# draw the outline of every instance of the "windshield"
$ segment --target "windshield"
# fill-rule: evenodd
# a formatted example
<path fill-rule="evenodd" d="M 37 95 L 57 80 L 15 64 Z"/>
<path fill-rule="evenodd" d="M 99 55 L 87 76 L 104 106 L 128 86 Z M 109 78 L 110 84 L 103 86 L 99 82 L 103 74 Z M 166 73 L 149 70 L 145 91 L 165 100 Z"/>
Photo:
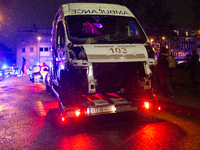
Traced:
<path fill-rule="evenodd" d="M 145 43 L 147 39 L 146 38 L 141 28 L 135 19 L 135 18 L 131 17 L 111 16 L 100 16 L 88 15 L 86 16 L 66 16 L 65 21 L 66 19 L 66 23 L 68 35 L 70 41 L 75 44 L 92 44 L 123 43 Z"/>

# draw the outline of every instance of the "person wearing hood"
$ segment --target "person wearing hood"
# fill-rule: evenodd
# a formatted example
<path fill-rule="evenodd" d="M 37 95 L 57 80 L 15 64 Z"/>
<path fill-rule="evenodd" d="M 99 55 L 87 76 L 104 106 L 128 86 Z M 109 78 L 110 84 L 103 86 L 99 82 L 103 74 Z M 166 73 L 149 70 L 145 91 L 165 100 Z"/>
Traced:
<path fill-rule="evenodd" d="M 167 97 L 173 97 L 174 95 L 173 89 L 171 85 L 170 77 L 172 76 L 172 71 L 170 67 L 169 69 L 169 63 L 168 56 L 170 55 L 167 48 L 163 47 L 161 47 L 160 53 L 158 59 L 158 72 L 160 80 L 163 86 L 163 89 L 167 91 L 164 91 Z"/>

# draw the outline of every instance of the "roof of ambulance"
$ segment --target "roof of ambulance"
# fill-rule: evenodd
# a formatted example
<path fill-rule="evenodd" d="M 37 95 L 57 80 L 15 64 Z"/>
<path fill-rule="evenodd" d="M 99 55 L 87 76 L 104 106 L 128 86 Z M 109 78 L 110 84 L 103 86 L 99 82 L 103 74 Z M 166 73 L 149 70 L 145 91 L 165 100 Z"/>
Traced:
<path fill-rule="evenodd" d="M 60 10 L 59 10 L 64 16 L 73 15 L 109 15 L 126 16 L 130 16 L 134 17 L 134 16 L 130 10 L 126 7 L 121 5 L 115 4 L 96 3 L 67 3 L 69 4 L 64 4 L 60 6 Z"/>

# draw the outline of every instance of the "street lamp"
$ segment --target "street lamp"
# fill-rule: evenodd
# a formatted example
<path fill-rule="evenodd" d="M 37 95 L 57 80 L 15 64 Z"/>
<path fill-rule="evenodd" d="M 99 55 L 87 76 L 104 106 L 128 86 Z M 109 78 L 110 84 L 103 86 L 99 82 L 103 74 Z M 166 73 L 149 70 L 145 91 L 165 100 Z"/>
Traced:
<path fill-rule="evenodd" d="M 151 41 L 151 46 L 152 44 L 154 40 L 154 39 L 149 40 Z"/>
<path fill-rule="evenodd" d="M 38 63 L 40 63 L 40 43 L 41 37 L 39 36 L 37 37 L 38 41 Z"/>
<path fill-rule="evenodd" d="M 165 47 L 165 37 L 163 36 L 160 43 L 160 47 L 164 47 L 163 46 Z"/>

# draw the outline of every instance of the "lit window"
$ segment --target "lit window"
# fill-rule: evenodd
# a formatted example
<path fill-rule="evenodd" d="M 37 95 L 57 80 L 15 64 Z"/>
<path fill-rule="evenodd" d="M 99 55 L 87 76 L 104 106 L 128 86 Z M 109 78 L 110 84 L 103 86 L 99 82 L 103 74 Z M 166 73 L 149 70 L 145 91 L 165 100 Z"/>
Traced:
<path fill-rule="evenodd" d="M 25 52 L 25 48 L 22 48 L 22 52 Z"/>

